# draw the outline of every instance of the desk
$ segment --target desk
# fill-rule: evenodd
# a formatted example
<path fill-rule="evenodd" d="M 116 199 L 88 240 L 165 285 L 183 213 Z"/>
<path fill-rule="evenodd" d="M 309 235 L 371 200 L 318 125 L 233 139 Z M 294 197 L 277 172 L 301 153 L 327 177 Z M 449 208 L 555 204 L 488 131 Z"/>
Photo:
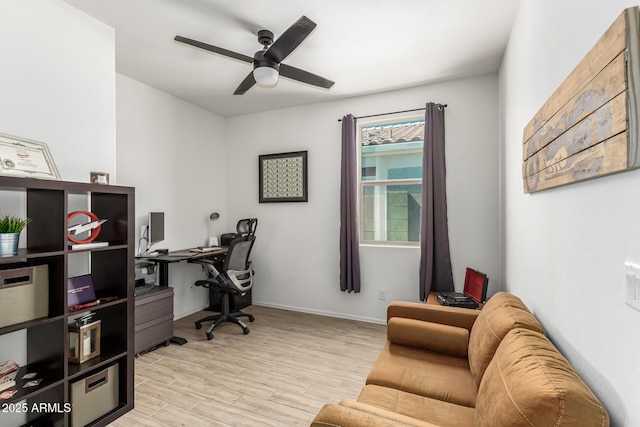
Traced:
<path fill-rule="evenodd" d="M 169 264 L 178 262 L 202 259 L 210 259 L 215 262 L 218 261 L 222 262 L 228 250 L 228 247 L 221 247 L 219 249 L 203 252 L 191 252 L 187 249 L 169 252 L 169 253 L 152 257 L 143 257 L 145 260 L 158 264 L 158 284 L 161 286 L 169 286 L 168 281 L 168 269 Z"/>
<path fill-rule="evenodd" d="M 168 340 L 181 345 L 186 344 L 187 340 L 173 335 L 173 289 L 169 288 L 169 264 L 176 262 L 204 259 L 208 259 L 214 262 L 223 262 L 228 249 L 226 246 L 212 251 L 200 252 L 191 252 L 187 249 L 170 252 L 166 254 L 150 257 L 139 257 L 157 265 L 157 284 L 161 286 L 154 290 L 171 290 L 171 292 L 147 297 L 148 293 L 136 299 L 136 321 L 140 318 L 140 325 L 136 324 L 136 351 L 143 348 L 152 342 Z M 169 304 L 171 305 L 171 318 L 167 324 L 165 315 Z"/>

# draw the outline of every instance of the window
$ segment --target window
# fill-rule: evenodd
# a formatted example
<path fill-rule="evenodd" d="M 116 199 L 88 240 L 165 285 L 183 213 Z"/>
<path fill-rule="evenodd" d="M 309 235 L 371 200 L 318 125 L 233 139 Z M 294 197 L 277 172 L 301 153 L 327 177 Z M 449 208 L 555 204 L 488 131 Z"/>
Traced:
<path fill-rule="evenodd" d="M 361 171 L 360 182 L 360 225 L 361 241 L 367 243 L 417 244 L 420 239 L 420 220 L 422 180 L 422 158 L 425 120 L 405 120 L 381 124 L 360 126 L 359 133 L 361 151 L 360 162 Z"/>

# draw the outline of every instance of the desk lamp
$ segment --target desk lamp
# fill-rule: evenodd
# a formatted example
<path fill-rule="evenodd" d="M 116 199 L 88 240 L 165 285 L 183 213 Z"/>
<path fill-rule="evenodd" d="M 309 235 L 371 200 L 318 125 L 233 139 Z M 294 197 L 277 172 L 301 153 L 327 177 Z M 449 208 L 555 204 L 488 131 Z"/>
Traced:
<path fill-rule="evenodd" d="M 208 245 L 209 247 L 218 246 L 218 241 L 217 237 L 215 233 L 215 229 L 214 222 L 218 220 L 220 216 L 218 212 L 212 212 L 209 217 L 210 221 L 210 225 Z"/>

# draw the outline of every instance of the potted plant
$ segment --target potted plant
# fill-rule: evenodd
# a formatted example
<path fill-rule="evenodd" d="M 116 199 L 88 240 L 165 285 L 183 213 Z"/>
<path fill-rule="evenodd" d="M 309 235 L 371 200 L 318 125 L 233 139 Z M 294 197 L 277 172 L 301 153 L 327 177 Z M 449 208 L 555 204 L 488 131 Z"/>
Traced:
<path fill-rule="evenodd" d="M 32 220 L 28 218 L 22 218 L 16 215 L 5 215 L 0 217 L 0 256 L 9 256 L 16 255 L 18 250 L 19 236 L 22 231 Z"/>

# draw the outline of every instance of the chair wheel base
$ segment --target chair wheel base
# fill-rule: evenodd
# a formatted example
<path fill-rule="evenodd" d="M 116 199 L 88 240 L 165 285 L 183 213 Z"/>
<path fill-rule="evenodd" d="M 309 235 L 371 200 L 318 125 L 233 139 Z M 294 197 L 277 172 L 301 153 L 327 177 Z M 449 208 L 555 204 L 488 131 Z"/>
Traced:
<path fill-rule="evenodd" d="M 248 316 L 249 322 L 253 322 L 254 320 L 254 316 L 252 315 L 250 315 Z"/>
<path fill-rule="evenodd" d="M 206 336 L 208 340 L 212 340 L 214 336 L 212 333 L 207 332 L 206 335 Z"/>
<path fill-rule="evenodd" d="M 198 330 L 202 328 L 202 324 L 196 322 L 195 325 L 196 329 L 198 329 Z"/>
<path fill-rule="evenodd" d="M 243 328 L 243 331 L 244 335 L 250 334 L 248 333 L 250 332 L 248 328 Z"/>

